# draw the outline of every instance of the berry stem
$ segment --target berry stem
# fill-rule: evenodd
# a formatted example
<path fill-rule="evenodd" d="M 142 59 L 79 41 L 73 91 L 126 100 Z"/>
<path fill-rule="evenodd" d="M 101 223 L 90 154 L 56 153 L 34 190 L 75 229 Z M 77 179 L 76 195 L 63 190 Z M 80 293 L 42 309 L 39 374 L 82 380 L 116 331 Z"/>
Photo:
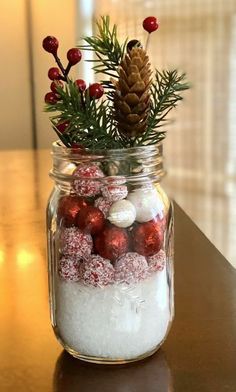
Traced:
<path fill-rule="evenodd" d="M 70 70 L 72 66 L 69 62 L 65 70 L 65 75 L 67 76 L 70 71 Z"/>
<path fill-rule="evenodd" d="M 145 45 L 145 51 L 147 52 L 148 47 L 150 42 L 150 33 L 148 33 Z"/>
<path fill-rule="evenodd" d="M 55 60 L 63 75 L 63 77 L 60 77 L 60 79 L 65 81 L 66 83 L 67 81 L 67 77 L 68 73 L 66 73 L 66 71 L 63 66 L 58 56 L 56 55 L 58 54 L 53 54 Z"/>
<path fill-rule="evenodd" d="M 58 80 L 61 80 L 67 82 L 66 78 L 65 77 L 60 75 L 58 78 Z"/>

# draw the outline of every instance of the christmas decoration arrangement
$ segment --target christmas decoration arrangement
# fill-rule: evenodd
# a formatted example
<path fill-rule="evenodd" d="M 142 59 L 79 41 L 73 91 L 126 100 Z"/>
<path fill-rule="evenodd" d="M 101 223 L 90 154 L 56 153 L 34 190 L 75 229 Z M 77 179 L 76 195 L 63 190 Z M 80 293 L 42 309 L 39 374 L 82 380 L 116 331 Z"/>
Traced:
<path fill-rule="evenodd" d="M 134 40 L 128 42 L 127 38 L 121 45 L 117 36 L 117 25 L 111 26 L 108 15 L 97 22 L 98 35 L 84 38 L 85 44 L 77 48 L 70 49 L 67 53 L 68 64 L 64 67 L 58 56 L 59 41 L 50 35 L 43 40 L 43 49 L 52 54 L 58 66 L 49 69 L 48 76 L 51 81 L 51 91 L 45 95 L 46 111 L 56 113 L 51 119 L 52 125 L 59 138 L 68 147 L 76 147 L 77 145 L 94 150 L 102 149 L 123 148 L 155 144 L 165 138 L 166 117 L 182 98 L 181 93 L 189 87 L 185 80 L 185 74 L 179 74 L 177 70 L 161 72 L 157 70 L 152 71 L 147 52 L 140 41 Z M 99 83 L 86 84 L 85 80 L 79 79 L 73 81 L 69 78 L 69 73 L 72 67 L 81 61 L 83 50 L 92 51 L 95 56 L 93 69 L 95 73 L 107 78 Z M 143 27 L 147 32 L 149 41 L 150 34 L 159 28 L 155 17 L 147 17 L 143 22 Z"/>
<path fill-rule="evenodd" d="M 148 34 L 145 46 L 136 39 L 119 43 L 116 25 L 112 26 L 108 17 L 102 17 L 97 23 L 97 35 L 84 38 L 85 44 L 67 51 L 68 64 L 64 67 L 58 55 L 59 41 L 50 35 L 43 40 L 43 48 L 54 57 L 58 67 L 49 68 L 48 76 L 51 81 L 51 91 L 45 95 L 46 111 L 52 112 L 51 123 L 60 140 L 58 145 L 71 151 L 70 181 L 66 191 L 61 193 L 56 210 L 56 239 L 51 242 L 56 243 L 56 326 L 60 339 L 73 355 L 128 360 L 150 352 L 160 345 L 166 335 L 171 318 L 171 311 L 169 302 L 170 292 L 167 263 L 167 227 L 169 202 L 161 188 L 148 174 L 148 167 L 136 155 L 132 157 L 132 149 L 157 145 L 166 136 L 167 115 L 182 98 L 181 93 L 188 88 L 184 74 L 179 74 L 177 70 L 165 71 L 152 70 L 147 51 L 150 35 L 159 28 L 156 17 L 150 16 L 143 21 L 143 27 Z M 103 77 L 100 82 L 89 84 L 82 79 L 72 80 L 69 75 L 71 68 L 82 60 L 82 52 L 87 50 L 94 52 L 94 72 Z M 90 158 L 99 151 L 126 151 L 130 149 L 130 159 L 97 159 Z M 140 176 L 140 180 L 128 181 L 131 176 Z"/>

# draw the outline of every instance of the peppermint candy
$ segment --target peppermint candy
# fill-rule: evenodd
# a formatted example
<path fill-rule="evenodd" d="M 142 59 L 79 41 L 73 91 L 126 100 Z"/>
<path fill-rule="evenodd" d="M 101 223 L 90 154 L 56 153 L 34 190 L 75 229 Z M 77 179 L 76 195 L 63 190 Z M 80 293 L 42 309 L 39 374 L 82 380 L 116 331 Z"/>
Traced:
<path fill-rule="evenodd" d="M 145 257 L 135 252 L 128 252 L 120 257 L 115 263 L 114 267 L 115 269 L 115 278 L 116 282 L 120 282 L 120 283 L 124 282 L 128 284 L 136 283 L 147 278 L 149 274 L 148 271 L 148 265 Z"/>

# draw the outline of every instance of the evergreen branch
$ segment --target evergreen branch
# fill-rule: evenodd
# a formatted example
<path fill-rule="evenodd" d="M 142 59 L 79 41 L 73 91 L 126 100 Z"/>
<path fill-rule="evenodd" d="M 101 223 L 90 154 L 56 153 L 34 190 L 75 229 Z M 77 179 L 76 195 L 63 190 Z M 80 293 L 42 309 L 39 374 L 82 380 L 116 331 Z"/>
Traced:
<path fill-rule="evenodd" d="M 158 128 L 162 127 L 167 120 L 166 117 L 173 108 L 177 106 L 177 103 L 183 99 L 180 94 L 185 90 L 189 89 L 188 83 L 185 83 L 185 74 L 178 74 L 178 70 L 168 71 L 161 71 L 156 70 L 155 79 L 152 85 L 151 90 L 151 101 L 150 112 L 147 123 L 147 128 L 144 134 L 143 134 L 135 140 L 136 145 L 151 144 L 156 143 L 164 138 L 166 132 L 162 132 L 158 131 Z"/>
<path fill-rule="evenodd" d="M 118 68 L 122 59 L 124 56 L 126 48 L 127 38 L 123 44 L 119 43 L 117 36 L 117 25 L 110 26 L 110 16 L 102 16 L 100 21 L 96 21 L 96 25 L 98 30 L 98 34 L 96 36 L 86 37 L 83 38 L 86 43 L 85 45 L 81 45 L 78 47 L 82 50 L 86 50 L 94 52 L 98 59 L 90 60 L 87 61 L 91 62 L 95 63 L 93 70 L 97 73 L 103 73 L 110 77 L 118 78 Z"/>
<path fill-rule="evenodd" d="M 116 130 L 113 118 L 111 114 L 112 108 L 111 103 L 107 100 L 101 101 L 91 100 L 87 94 L 84 100 L 76 85 L 70 80 L 65 87 L 65 90 L 58 86 L 58 94 L 60 94 L 60 100 L 54 104 L 48 104 L 45 109 L 48 112 L 57 112 L 50 118 L 54 129 L 65 145 L 69 147 L 74 143 L 82 144 L 85 148 L 89 148 L 93 150 L 97 149 L 112 148 L 124 148 L 124 142 Z M 65 122 L 70 123 L 63 133 L 62 135 L 57 128 L 57 124 Z"/>

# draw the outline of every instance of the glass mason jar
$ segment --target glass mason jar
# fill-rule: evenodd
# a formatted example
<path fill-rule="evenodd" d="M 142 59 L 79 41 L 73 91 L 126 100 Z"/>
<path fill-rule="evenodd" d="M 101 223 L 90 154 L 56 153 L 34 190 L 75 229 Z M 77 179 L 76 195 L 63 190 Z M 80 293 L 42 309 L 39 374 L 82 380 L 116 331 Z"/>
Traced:
<path fill-rule="evenodd" d="M 64 147 L 57 141 L 53 145 L 53 168 L 50 173 L 55 182 L 55 186 L 49 200 L 47 214 L 50 305 L 52 325 L 57 338 L 65 349 L 75 357 L 87 361 L 99 363 L 124 363 L 142 359 L 154 353 L 164 341 L 169 330 L 174 315 L 173 290 L 173 207 L 160 184 L 163 173 L 162 144 L 126 149 L 97 151 L 77 150 Z"/>

